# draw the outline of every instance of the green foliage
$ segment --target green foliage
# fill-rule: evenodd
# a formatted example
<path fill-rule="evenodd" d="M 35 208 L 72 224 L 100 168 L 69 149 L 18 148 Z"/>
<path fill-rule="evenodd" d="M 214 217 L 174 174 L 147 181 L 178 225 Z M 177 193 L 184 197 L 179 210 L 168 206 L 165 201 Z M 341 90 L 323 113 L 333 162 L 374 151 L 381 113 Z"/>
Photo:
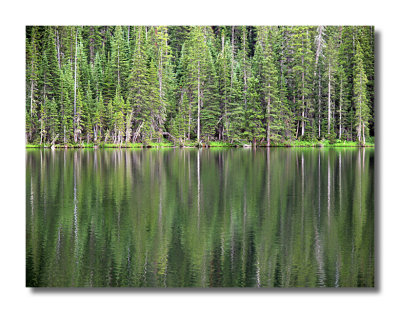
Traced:
<path fill-rule="evenodd" d="M 333 145 L 336 140 L 355 141 L 366 145 L 370 136 L 374 136 L 374 54 L 373 27 L 361 26 L 295 26 L 239 26 L 28 26 L 26 30 L 26 79 L 25 128 L 27 144 L 47 144 L 55 139 L 55 143 L 63 145 L 105 144 L 127 145 L 131 143 L 150 145 L 154 142 L 161 143 L 166 138 L 175 145 L 183 146 L 192 145 L 193 140 L 206 145 L 216 141 L 232 144 L 279 145 L 296 141 L 314 142 L 327 139 Z"/>
<path fill-rule="evenodd" d="M 366 75 L 362 58 L 362 55 L 360 43 L 357 43 L 357 48 L 355 57 L 354 80 L 354 92 L 355 114 L 355 118 L 357 133 L 358 141 L 364 143 L 365 145 L 366 139 L 365 139 L 368 135 L 368 122 L 370 118 L 370 110 L 368 106 L 367 89 L 367 84 L 368 80 Z"/>

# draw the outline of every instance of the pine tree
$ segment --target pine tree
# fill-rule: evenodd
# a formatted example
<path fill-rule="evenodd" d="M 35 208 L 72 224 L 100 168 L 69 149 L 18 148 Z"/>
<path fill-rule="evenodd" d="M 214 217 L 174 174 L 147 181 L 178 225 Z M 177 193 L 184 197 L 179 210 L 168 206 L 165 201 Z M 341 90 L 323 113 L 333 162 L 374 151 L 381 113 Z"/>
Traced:
<path fill-rule="evenodd" d="M 326 67 L 324 76 L 326 81 L 327 87 L 327 108 L 326 112 L 327 120 L 327 125 L 326 132 L 328 139 L 332 140 L 336 137 L 334 125 L 334 114 L 335 92 L 336 83 L 337 63 L 337 53 L 338 49 L 337 34 L 337 27 L 328 27 L 327 31 L 330 35 L 327 43 L 326 52 L 326 56 L 325 65 Z"/>
<path fill-rule="evenodd" d="M 266 134 L 267 146 L 270 146 L 271 140 L 278 141 L 281 139 L 281 132 L 283 128 L 282 121 L 279 115 L 280 100 L 278 86 L 278 73 L 275 64 L 275 59 L 270 42 L 271 33 L 269 31 L 266 27 L 259 27 L 258 32 L 257 41 L 254 58 L 254 74 L 260 84 L 257 92 L 259 96 L 259 100 L 262 106 L 263 114 L 263 123 L 266 130 Z"/>
<path fill-rule="evenodd" d="M 28 140 L 31 142 L 34 140 L 37 129 L 38 106 L 39 98 L 38 100 L 39 92 L 39 79 L 40 71 L 39 67 L 40 65 L 39 42 L 39 36 L 38 27 L 32 26 L 34 27 L 27 27 L 26 32 L 31 36 L 29 41 L 27 37 L 26 49 L 27 51 L 26 60 L 26 89 L 27 93 L 26 97 L 27 103 L 26 107 L 27 117 L 29 116 L 29 118 L 26 122 L 26 127 Z"/>
<path fill-rule="evenodd" d="M 123 94 L 127 91 L 127 79 L 129 75 L 128 70 L 129 66 L 128 61 L 128 44 L 124 36 L 122 26 L 116 26 L 111 42 L 111 54 L 110 65 L 112 72 L 112 80 L 111 89 L 115 90 L 117 87 L 117 85 L 121 86 L 121 90 Z"/>
<path fill-rule="evenodd" d="M 57 138 L 59 134 L 59 129 L 58 110 L 56 102 L 54 99 L 53 99 L 46 102 L 46 107 L 45 109 L 47 114 L 46 115 L 48 131 L 46 132 L 48 135 L 48 139 L 50 143 L 55 141 Z"/>
<path fill-rule="evenodd" d="M 209 46 L 207 34 L 211 34 L 209 30 L 205 27 L 193 27 L 190 34 L 187 44 L 182 52 L 182 69 L 185 73 L 183 80 L 189 95 L 190 103 L 196 103 L 197 109 L 192 111 L 191 104 L 189 109 L 190 113 L 189 122 L 192 114 L 197 118 L 196 125 L 197 142 L 200 143 L 202 136 L 208 141 L 214 134 L 218 121 L 219 110 L 217 105 L 216 92 L 216 81 L 214 63 Z M 201 111 L 204 107 L 204 112 Z"/>
<path fill-rule="evenodd" d="M 78 139 L 80 143 L 82 139 L 83 130 L 85 125 L 84 124 L 85 117 L 84 114 L 84 105 L 83 100 L 81 94 L 81 89 L 79 88 L 77 92 L 76 105 L 76 111 L 74 115 L 75 119 L 74 142 L 77 143 Z"/>
<path fill-rule="evenodd" d="M 101 137 L 102 130 L 104 126 L 105 114 L 105 109 L 103 101 L 102 93 L 100 91 L 100 96 L 96 99 L 96 103 L 94 112 L 93 117 L 94 137 L 94 142 L 98 142 Z"/>
<path fill-rule="evenodd" d="M 312 64 L 311 37 L 311 27 L 298 26 L 293 28 L 292 43 L 294 51 L 293 58 L 293 69 L 294 86 L 296 91 L 294 101 L 296 104 L 298 119 L 298 124 L 296 134 L 297 139 L 299 136 L 304 137 L 306 134 L 306 126 L 310 130 L 312 129 L 313 117 L 313 113 L 314 111 L 311 102 L 311 96 L 312 86 L 311 82 Z M 308 133 L 312 136 L 314 135 L 309 131 Z"/>
<path fill-rule="evenodd" d="M 211 140 L 216 140 L 215 136 L 219 117 L 221 114 L 220 108 L 218 104 L 217 89 L 217 76 L 215 68 L 215 61 L 213 58 L 210 46 L 212 45 L 212 38 L 206 37 L 206 44 L 205 57 L 203 66 L 204 74 L 204 81 L 200 85 L 200 98 L 202 111 L 200 120 L 202 132 L 199 138 L 203 137 L 207 144 Z M 205 28 L 206 34 L 211 35 L 209 29 Z"/>
<path fill-rule="evenodd" d="M 256 91 L 260 83 L 257 78 L 253 76 L 248 79 L 248 103 L 247 108 L 245 112 L 245 126 L 244 137 L 248 140 L 252 142 L 253 146 L 256 146 L 257 141 L 261 140 L 265 135 L 266 130 L 263 123 L 264 114 L 263 109 L 260 102 L 259 93 Z"/>
<path fill-rule="evenodd" d="M 149 81 L 149 70 L 148 68 L 146 50 L 145 27 L 140 26 L 137 30 L 136 37 L 136 45 L 132 63 L 131 73 L 129 79 L 129 109 L 135 118 L 133 126 L 136 130 L 133 134 L 133 142 L 135 142 L 141 132 L 145 134 L 145 137 L 150 133 L 150 114 L 149 91 L 150 82 Z"/>
<path fill-rule="evenodd" d="M 366 136 L 368 136 L 369 123 L 368 123 L 370 116 L 370 110 L 368 106 L 367 91 L 367 84 L 368 80 L 365 71 L 363 61 L 362 50 L 359 42 L 357 42 L 356 53 L 355 57 L 354 78 L 354 94 L 355 116 L 357 135 L 358 141 L 363 143 L 365 145 L 366 140 Z"/>
<path fill-rule="evenodd" d="M 298 139 L 313 140 L 317 138 L 356 140 L 364 144 L 369 135 L 374 135 L 374 29 L 367 26 L 267 27 L 237 26 L 55 26 L 31 26 L 26 28 L 26 143 L 72 143 L 112 141 L 120 143 L 161 141 L 164 136 L 183 146 L 190 138 L 204 144 L 214 140 L 240 144 L 244 139 L 260 145 L 265 139 L 267 145 Z"/>
<path fill-rule="evenodd" d="M 92 93 L 90 81 L 89 81 L 87 87 L 88 85 L 87 89 L 84 103 L 83 108 L 82 107 L 83 111 L 84 120 L 83 122 L 85 126 L 85 131 L 86 139 L 87 143 L 89 143 L 93 137 L 94 133 L 93 112 L 95 109 L 95 102 L 92 96 Z"/>
<path fill-rule="evenodd" d="M 50 99 L 55 99 L 58 103 L 60 96 L 60 77 L 61 73 L 60 68 L 58 61 L 55 34 L 55 29 L 52 27 L 47 27 L 45 31 L 43 41 L 44 41 L 43 52 L 42 64 L 43 72 L 43 98 L 46 97 Z"/>
<path fill-rule="evenodd" d="M 231 72 L 230 65 L 232 56 L 230 55 L 231 51 L 229 41 L 225 37 L 225 32 L 226 31 L 222 30 L 221 35 L 221 51 L 218 55 L 216 61 L 216 70 L 218 73 L 217 80 L 218 78 L 219 101 L 220 113 L 221 111 L 219 118 L 220 122 L 218 125 L 218 140 L 224 140 L 229 135 L 226 134 L 229 123 L 228 111 L 231 99 Z"/>

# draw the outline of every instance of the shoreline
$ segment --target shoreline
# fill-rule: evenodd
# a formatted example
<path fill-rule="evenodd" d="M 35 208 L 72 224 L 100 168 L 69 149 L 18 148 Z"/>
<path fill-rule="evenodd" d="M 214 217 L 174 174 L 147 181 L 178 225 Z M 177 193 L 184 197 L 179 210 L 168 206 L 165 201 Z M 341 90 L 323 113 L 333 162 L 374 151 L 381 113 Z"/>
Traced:
<path fill-rule="evenodd" d="M 106 145 L 102 144 L 98 145 L 91 144 L 73 145 L 57 145 L 53 146 L 49 145 L 42 145 L 26 144 L 25 149 L 97 149 L 144 149 L 167 148 L 184 148 L 182 149 L 191 148 L 203 148 L 207 149 L 216 148 L 241 148 L 245 149 L 264 148 L 375 148 L 375 144 L 370 143 L 363 145 L 352 143 L 342 143 L 326 144 L 316 143 L 300 144 L 302 143 L 292 144 L 270 145 L 271 146 L 263 145 L 258 145 L 254 146 L 250 145 L 224 144 L 215 144 L 207 145 L 204 144 L 199 147 L 197 144 L 184 146 L 176 145 L 154 144 L 149 144 L 145 145 L 141 144 L 124 144 L 120 145 L 116 144 L 110 144 Z"/>

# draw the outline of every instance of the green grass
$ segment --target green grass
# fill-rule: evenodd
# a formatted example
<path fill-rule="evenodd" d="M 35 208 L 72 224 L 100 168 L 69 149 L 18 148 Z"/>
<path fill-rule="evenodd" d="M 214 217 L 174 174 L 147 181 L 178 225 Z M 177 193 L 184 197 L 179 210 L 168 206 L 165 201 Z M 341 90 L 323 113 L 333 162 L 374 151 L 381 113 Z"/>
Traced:
<path fill-rule="evenodd" d="M 149 143 L 148 146 L 153 148 L 160 147 L 174 147 L 175 145 L 171 142 L 163 142 L 159 143 Z"/>
<path fill-rule="evenodd" d="M 97 146 L 100 148 L 143 148 L 143 144 L 141 143 L 124 143 L 120 144 L 108 143 L 101 143 Z"/>
<path fill-rule="evenodd" d="M 179 144 L 164 140 L 160 143 L 156 142 L 142 143 L 124 143 L 120 144 L 106 143 L 101 143 L 97 144 L 91 143 L 71 144 L 73 143 L 63 144 L 56 144 L 54 148 L 97 148 L 135 148 L 139 149 L 144 148 L 166 148 L 179 147 Z M 271 143 L 271 147 L 360 147 L 359 143 L 345 140 L 332 140 L 334 141 L 324 140 L 318 141 L 294 140 L 296 141 L 274 142 Z M 243 147 L 244 143 L 233 143 L 225 142 L 211 141 L 206 144 L 204 142 L 201 146 L 210 148 L 219 147 L 225 148 L 232 147 Z M 50 144 L 26 144 L 25 148 L 51 148 Z M 185 141 L 182 147 L 198 147 L 197 141 Z M 366 143 L 365 147 L 374 147 L 374 138 L 369 138 Z M 265 141 L 264 143 L 257 147 L 266 147 Z"/>
<path fill-rule="evenodd" d="M 220 142 L 216 141 L 212 141 L 208 143 L 208 146 L 211 147 L 234 147 L 237 146 L 228 142 Z"/>
<path fill-rule="evenodd" d="M 28 148 L 39 148 L 43 147 L 43 146 L 36 144 L 26 144 L 25 147 Z"/>

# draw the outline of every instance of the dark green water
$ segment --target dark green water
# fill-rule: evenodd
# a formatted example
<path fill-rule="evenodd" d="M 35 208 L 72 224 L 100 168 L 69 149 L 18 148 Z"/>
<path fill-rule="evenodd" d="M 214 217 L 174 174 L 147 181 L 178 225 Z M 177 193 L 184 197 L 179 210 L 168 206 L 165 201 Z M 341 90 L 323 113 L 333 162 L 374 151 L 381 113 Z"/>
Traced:
<path fill-rule="evenodd" d="M 345 287 L 374 286 L 374 150 L 353 148 L 322 149 L 304 148 L 273 148 L 256 150 L 246 149 L 75 150 L 61 151 L 26 150 L 26 286 L 71 286 L 192 287 Z"/>

